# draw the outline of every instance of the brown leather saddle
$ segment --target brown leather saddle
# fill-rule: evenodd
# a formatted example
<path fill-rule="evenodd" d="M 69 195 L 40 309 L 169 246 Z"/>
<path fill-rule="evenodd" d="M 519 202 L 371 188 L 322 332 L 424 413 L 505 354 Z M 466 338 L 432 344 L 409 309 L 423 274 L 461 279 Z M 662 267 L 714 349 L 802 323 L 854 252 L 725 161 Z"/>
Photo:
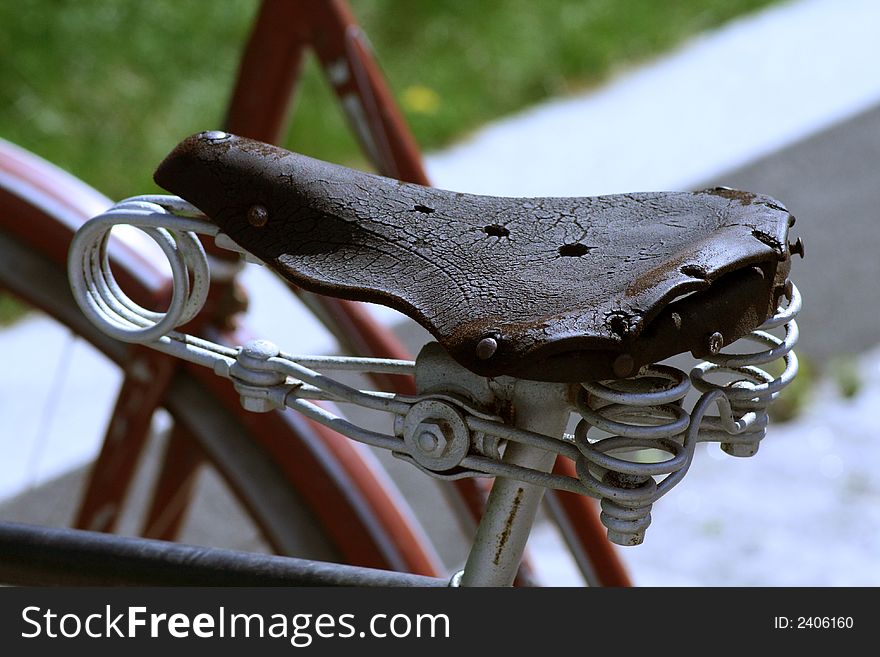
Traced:
<path fill-rule="evenodd" d="M 204 132 L 186 139 L 159 165 L 155 182 L 197 206 L 232 239 L 295 284 L 316 293 L 388 305 L 421 323 L 464 367 L 484 376 L 512 375 L 520 378 L 563 382 L 632 376 L 642 366 L 685 351 L 704 356 L 748 333 L 772 315 L 783 292 L 792 259 L 787 234 L 795 220 L 780 203 L 766 196 L 720 188 L 698 192 L 642 193 L 581 198 L 503 198 L 465 194 L 409 184 L 327 163 L 258 142 L 219 132 Z"/>

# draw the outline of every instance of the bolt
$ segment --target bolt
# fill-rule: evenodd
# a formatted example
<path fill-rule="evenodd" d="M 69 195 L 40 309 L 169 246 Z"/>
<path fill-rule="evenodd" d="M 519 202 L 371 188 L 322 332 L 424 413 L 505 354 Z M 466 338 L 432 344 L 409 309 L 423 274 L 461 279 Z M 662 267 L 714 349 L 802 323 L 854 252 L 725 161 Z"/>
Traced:
<path fill-rule="evenodd" d="M 212 130 L 201 133 L 201 137 L 208 140 L 213 141 L 220 141 L 224 140 L 229 139 L 232 135 L 223 131 L 216 130 Z"/>
<path fill-rule="evenodd" d="M 277 407 L 271 400 L 264 396 L 268 387 L 283 383 L 286 377 L 282 373 L 269 369 L 265 369 L 265 362 L 271 358 L 279 355 L 280 349 L 272 342 L 265 340 L 253 340 L 245 345 L 230 368 L 230 372 L 235 388 L 239 392 L 241 405 L 245 410 L 263 413 L 273 410 Z"/>
<path fill-rule="evenodd" d="M 481 360 L 486 360 L 492 357 L 496 351 L 498 346 L 498 343 L 496 339 L 492 337 L 486 337 L 481 340 L 478 343 L 475 350 L 477 358 Z"/>
<path fill-rule="evenodd" d="M 419 435 L 418 444 L 421 449 L 427 453 L 432 453 L 437 449 L 439 441 L 435 435 L 429 431 L 424 431 Z"/>
<path fill-rule="evenodd" d="M 636 546 L 642 544 L 644 541 L 645 532 L 642 530 L 638 530 L 629 532 L 625 531 L 619 531 L 608 529 L 607 532 L 607 537 L 608 541 L 616 545 L 627 547 Z"/>
<path fill-rule="evenodd" d="M 753 456 L 758 452 L 759 447 L 759 443 L 723 443 L 720 445 L 722 450 L 729 455 L 734 457 L 745 458 Z"/>
<path fill-rule="evenodd" d="M 648 503 L 644 506 L 632 508 L 621 505 L 607 498 L 603 498 L 600 504 L 601 508 L 600 519 L 606 528 L 609 541 L 622 546 L 633 546 L 641 544 L 644 540 L 646 531 L 652 522 L 651 514 L 652 504 Z"/>
<path fill-rule="evenodd" d="M 417 428 L 416 446 L 425 454 L 435 456 L 441 455 L 447 447 L 448 442 L 444 433 L 440 426 L 432 422 L 423 422 Z"/>
<path fill-rule="evenodd" d="M 412 406 L 408 411 L 404 420 L 403 431 L 403 439 L 409 454 L 424 468 L 437 472 L 445 471 L 457 466 L 466 455 L 472 443 L 471 436 L 462 414 L 454 407 L 447 402 L 434 399 L 423 399 Z"/>
<path fill-rule="evenodd" d="M 244 395 L 240 395 L 240 399 L 241 405 L 244 410 L 257 413 L 266 413 L 276 409 L 276 405 L 268 399 L 257 398 Z"/>
<path fill-rule="evenodd" d="M 280 354 L 280 348 L 271 341 L 262 339 L 259 339 L 250 341 L 242 347 L 241 355 L 258 360 L 265 361 Z"/>
<path fill-rule="evenodd" d="M 788 247 L 791 254 L 793 255 L 798 254 L 802 259 L 804 256 L 804 245 L 802 240 L 799 236 L 794 244 L 789 243 Z"/>
<path fill-rule="evenodd" d="M 708 341 L 708 349 L 710 354 L 714 355 L 718 354 L 724 345 L 724 339 L 721 333 L 716 331 L 711 334 Z"/>
<path fill-rule="evenodd" d="M 259 228 L 264 226 L 267 224 L 269 216 L 268 210 L 262 205 L 257 204 L 250 207 L 247 212 L 247 218 L 248 222 L 251 226 Z"/>
<path fill-rule="evenodd" d="M 615 377 L 620 378 L 626 378 L 632 375 L 635 366 L 635 362 L 632 356 L 626 352 L 617 356 L 613 363 L 612 367 Z"/>

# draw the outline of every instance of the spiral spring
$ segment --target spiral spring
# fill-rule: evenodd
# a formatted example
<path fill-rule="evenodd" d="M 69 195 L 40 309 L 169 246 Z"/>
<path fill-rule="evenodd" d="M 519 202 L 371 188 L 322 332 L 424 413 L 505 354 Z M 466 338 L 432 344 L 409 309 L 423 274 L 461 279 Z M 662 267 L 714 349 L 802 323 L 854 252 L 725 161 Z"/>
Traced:
<path fill-rule="evenodd" d="M 792 350 L 800 335 L 795 318 L 801 308 L 801 298 L 796 286 L 790 285 L 786 293 L 788 305 L 743 339 L 768 348 L 754 353 L 730 355 L 720 353 L 709 358 L 691 371 L 690 378 L 695 388 L 702 393 L 721 390 L 729 401 L 732 413 L 745 426 L 733 435 L 721 424 L 722 418 L 707 416 L 700 432 L 701 440 L 714 440 L 721 443 L 721 448 L 730 455 L 742 457 L 754 455 L 766 433 L 769 406 L 783 388 L 792 381 L 798 371 L 798 359 Z M 775 377 L 758 366 L 780 360 L 785 364 L 781 375 Z M 734 380 L 724 385 L 710 382 L 706 377 L 710 374 L 725 374 L 734 376 Z M 767 331 L 784 326 L 785 335 L 781 340 Z"/>
<path fill-rule="evenodd" d="M 72 240 L 68 261 L 68 275 L 74 296 L 84 313 L 109 336 L 122 341 L 145 344 L 155 342 L 191 320 L 199 313 L 206 300 L 210 283 L 209 265 L 204 249 L 195 232 L 215 235 L 220 231 L 215 225 L 198 218 L 198 210 L 181 199 L 168 196 L 142 196 L 127 199 L 82 226 Z M 172 271 L 173 293 L 169 308 L 163 313 L 151 311 L 134 302 L 124 293 L 113 275 L 107 254 L 107 247 L 112 229 L 119 225 L 136 226 L 155 241 L 167 258 Z M 162 222 L 173 216 L 175 229 L 163 227 Z"/>
<path fill-rule="evenodd" d="M 652 505 L 683 478 L 689 468 L 697 442 L 717 441 L 727 453 L 737 456 L 753 456 L 766 432 L 769 405 L 795 376 L 799 364 L 792 349 L 799 336 L 795 317 L 801 308 L 801 299 L 796 287 L 790 285 L 786 292 L 787 306 L 743 339 L 768 347 L 763 351 L 745 354 L 717 354 L 696 366 L 689 376 L 677 368 L 661 365 L 646 366 L 635 378 L 583 384 L 575 406 L 582 417 L 575 429 L 574 441 L 580 455 L 576 462 L 578 476 L 588 493 L 601 499 L 601 518 L 611 541 L 623 545 L 639 545 L 650 522 Z M 669 456 L 663 460 L 640 462 L 624 459 L 623 455 L 639 452 L 644 458 L 646 449 L 660 450 Z M 689 413 L 683 406 L 684 398 L 692 387 L 702 394 Z M 780 359 L 784 361 L 784 371 L 776 377 L 759 367 Z M 724 374 L 733 380 L 723 384 L 710 382 L 707 377 Z M 611 436 L 590 439 L 587 434 L 594 428 Z M 785 326 L 785 337 L 780 339 L 767 331 Z M 706 412 L 713 403 L 718 407 L 719 415 L 707 416 Z"/>

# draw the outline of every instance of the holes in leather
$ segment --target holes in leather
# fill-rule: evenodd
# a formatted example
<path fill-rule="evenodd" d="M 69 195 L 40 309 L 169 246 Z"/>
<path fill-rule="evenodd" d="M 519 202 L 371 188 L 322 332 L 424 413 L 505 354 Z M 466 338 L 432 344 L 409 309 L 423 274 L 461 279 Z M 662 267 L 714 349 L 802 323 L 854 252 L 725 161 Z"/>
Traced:
<path fill-rule="evenodd" d="M 564 244 L 557 249 L 561 257 L 578 257 L 583 256 L 589 253 L 592 248 L 581 243 L 571 243 L 569 244 Z"/>
<path fill-rule="evenodd" d="M 510 232 L 506 227 L 498 224 L 492 224 L 484 227 L 483 230 L 487 235 L 500 238 L 509 236 Z"/>

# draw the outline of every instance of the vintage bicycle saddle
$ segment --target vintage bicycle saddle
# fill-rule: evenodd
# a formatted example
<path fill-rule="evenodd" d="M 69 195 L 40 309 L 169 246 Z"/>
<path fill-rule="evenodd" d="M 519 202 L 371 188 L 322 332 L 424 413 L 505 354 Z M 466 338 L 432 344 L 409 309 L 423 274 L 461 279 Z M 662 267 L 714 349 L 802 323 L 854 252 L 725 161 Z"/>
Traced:
<path fill-rule="evenodd" d="M 234 241 L 295 284 L 320 294 L 389 305 L 419 322 L 463 365 L 477 374 L 562 382 L 627 377 L 644 365 L 687 350 L 703 356 L 743 336 L 773 314 L 787 279 L 791 256 L 787 233 L 795 218 L 773 198 L 721 188 L 698 192 L 645 193 L 579 198 L 503 198 L 465 194 L 409 184 L 331 164 L 248 139 L 213 130 L 193 136 L 180 143 L 156 170 L 155 182 L 197 206 Z"/>

